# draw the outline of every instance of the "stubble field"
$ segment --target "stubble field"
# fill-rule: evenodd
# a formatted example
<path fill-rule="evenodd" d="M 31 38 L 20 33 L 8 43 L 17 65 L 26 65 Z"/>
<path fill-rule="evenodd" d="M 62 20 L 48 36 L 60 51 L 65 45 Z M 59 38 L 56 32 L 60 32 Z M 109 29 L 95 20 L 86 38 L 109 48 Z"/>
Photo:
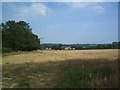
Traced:
<path fill-rule="evenodd" d="M 44 51 L 37 50 L 39 51 L 23 52 L 14 52 L 7 54 L 3 54 L 2 62 L 3 64 L 3 79 L 2 77 L 3 83 L 3 88 L 52 88 L 93 88 L 98 87 L 96 88 L 107 87 L 118 87 L 118 50 L 116 49 L 110 49 L 108 50 L 54 50 L 48 51 L 42 50 Z"/>

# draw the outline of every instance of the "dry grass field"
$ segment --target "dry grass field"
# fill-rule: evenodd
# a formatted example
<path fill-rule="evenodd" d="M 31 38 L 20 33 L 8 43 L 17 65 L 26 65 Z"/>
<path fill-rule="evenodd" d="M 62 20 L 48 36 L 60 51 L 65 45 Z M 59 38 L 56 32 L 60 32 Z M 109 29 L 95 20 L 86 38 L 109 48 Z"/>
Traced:
<path fill-rule="evenodd" d="M 3 54 L 2 62 L 3 64 L 3 88 L 46 88 L 44 87 L 52 88 L 56 87 L 63 88 L 90 88 L 99 87 L 97 88 L 104 87 L 118 87 L 118 61 L 117 63 L 118 55 L 118 50 L 114 49 L 110 49 L 108 50 L 58 50 L 44 51 L 37 50 L 39 51 L 23 52 L 15 52 L 7 54 Z"/>
<path fill-rule="evenodd" d="M 118 57 L 118 50 L 114 49 L 116 50 L 110 49 L 112 50 L 55 50 L 47 51 L 43 51 L 37 50 L 39 51 L 25 52 L 11 53 L 11 55 L 3 57 L 3 64 L 8 63 L 15 64 L 29 62 L 41 62 L 56 61 L 60 61 L 73 59 L 77 59 L 82 60 L 80 59 L 87 60 L 99 59 L 103 60 L 101 59 L 112 60 L 116 60 Z"/>

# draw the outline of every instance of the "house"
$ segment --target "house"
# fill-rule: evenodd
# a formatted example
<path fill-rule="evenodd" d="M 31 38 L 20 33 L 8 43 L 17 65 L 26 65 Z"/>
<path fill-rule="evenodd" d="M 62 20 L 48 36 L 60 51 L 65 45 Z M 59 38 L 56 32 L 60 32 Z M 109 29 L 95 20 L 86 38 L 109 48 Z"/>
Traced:
<path fill-rule="evenodd" d="M 72 48 L 72 50 L 75 50 L 75 48 Z"/>
<path fill-rule="evenodd" d="M 64 48 L 66 49 L 64 50 L 71 50 L 73 49 L 69 46 Z"/>
<path fill-rule="evenodd" d="M 51 48 L 46 48 L 46 50 L 51 50 Z"/>

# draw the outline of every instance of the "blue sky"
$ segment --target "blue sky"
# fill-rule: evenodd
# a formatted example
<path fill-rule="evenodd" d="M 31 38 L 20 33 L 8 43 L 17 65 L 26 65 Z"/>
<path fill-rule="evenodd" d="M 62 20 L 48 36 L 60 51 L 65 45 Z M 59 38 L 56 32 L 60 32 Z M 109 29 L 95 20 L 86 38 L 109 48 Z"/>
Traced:
<path fill-rule="evenodd" d="M 110 43 L 114 41 L 118 41 L 118 9 L 117 2 L 98 2 L 83 2 L 85 3 L 79 2 L 55 2 L 45 2 L 41 3 L 29 2 L 21 2 L 17 3 L 11 2 L 6 2 L 2 3 L 2 22 L 5 22 L 9 20 L 17 20 L 15 21 L 23 20 L 29 23 L 31 27 L 33 32 L 39 36 L 44 38 L 43 41 L 45 43 L 75 43 L 73 44 L 80 43 Z"/>

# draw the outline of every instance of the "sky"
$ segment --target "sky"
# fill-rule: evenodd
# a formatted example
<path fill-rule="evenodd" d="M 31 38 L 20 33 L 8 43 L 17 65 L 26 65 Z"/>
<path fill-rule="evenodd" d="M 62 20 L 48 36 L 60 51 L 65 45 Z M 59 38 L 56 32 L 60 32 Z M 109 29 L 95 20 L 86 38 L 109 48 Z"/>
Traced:
<path fill-rule="evenodd" d="M 119 2 L 119 0 L 0 0 L 3 2 Z"/>
<path fill-rule="evenodd" d="M 9 20 L 22 21 L 20 20 L 25 21 L 29 23 L 33 33 L 37 34 L 39 37 L 40 39 L 42 36 L 43 40 L 43 43 L 58 43 L 71 44 L 69 43 L 76 44 L 91 44 L 106 43 L 110 43 L 116 41 L 118 41 L 118 3 L 116 2 L 42 2 L 38 3 L 34 2 L 3 2 L 2 5 L 2 22 L 5 22 Z"/>

